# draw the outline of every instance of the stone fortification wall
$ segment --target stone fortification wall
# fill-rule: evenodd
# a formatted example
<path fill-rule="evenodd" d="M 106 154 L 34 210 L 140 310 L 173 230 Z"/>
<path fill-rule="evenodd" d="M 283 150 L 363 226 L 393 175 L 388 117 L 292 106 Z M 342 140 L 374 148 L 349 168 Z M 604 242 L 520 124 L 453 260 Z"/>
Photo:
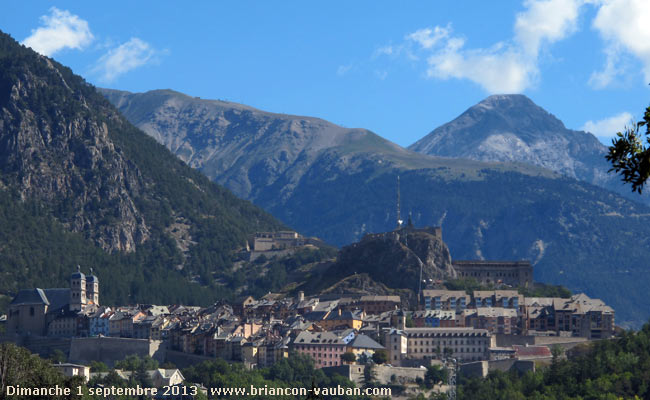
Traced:
<path fill-rule="evenodd" d="M 498 360 L 488 361 L 488 371 L 493 371 L 497 370 L 505 372 L 509 371 L 514 370 L 518 371 L 522 373 L 529 371 L 535 371 L 535 360 L 525 360 L 507 359 L 505 360 Z"/>
<path fill-rule="evenodd" d="M 216 358 L 207 356 L 191 354 L 172 350 L 167 350 L 166 353 L 165 361 L 169 361 L 179 368 L 185 368 L 195 364 L 210 360 L 214 360 Z"/>
<path fill-rule="evenodd" d="M 91 338 L 72 338 L 70 345 L 69 361 L 75 363 L 88 363 L 93 360 L 103 362 L 110 366 L 132 354 L 138 355 L 140 357 L 149 356 L 161 362 L 165 362 L 165 348 L 161 341 L 141 339 L 102 337 L 93 337 Z"/>
<path fill-rule="evenodd" d="M 463 364 L 459 368 L 462 375 L 469 377 L 485 377 L 491 371 L 499 370 L 505 372 L 515 370 L 523 373 L 527 371 L 535 371 L 535 360 L 526 360 L 506 359 L 504 360 L 481 361 Z"/>
<path fill-rule="evenodd" d="M 391 378 L 394 374 L 397 383 L 402 384 L 409 382 L 414 382 L 418 378 L 424 379 L 427 370 L 423 368 L 396 367 L 384 365 L 375 365 L 375 375 L 377 382 L 383 385 L 391 384 Z"/>
<path fill-rule="evenodd" d="M 402 384 L 415 382 L 418 377 L 424 379 L 426 372 L 426 368 L 397 367 L 385 365 L 374 365 L 374 375 L 377 382 L 382 385 L 387 385 L 391 383 L 391 378 L 394 376 L 397 383 Z M 327 367 L 322 369 L 327 375 L 331 375 L 335 373 L 346 377 L 358 385 L 363 385 L 365 380 L 364 375 L 365 365 L 355 364 L 344 365 L 333 367 Z"/>
<path fill-rule="evenodd" d="M 9 341 L 26 348 L 32 352 L 44 358 L 47 358 L 52 355 L 55 350 L 59 350 L 68 356 L 70 349 L 71 338 L 57 338 L 42 336 L 13 336 L 11 337 L 1 337 L 0 342 Z"/>
<path fill-rule="evenodd" d="M 459 372 L 463 375 L 469 377 L 483 377 L 487 376 L 488 372 L 488 361 L 478 361 L 474 362 L 459 365 Z"/>

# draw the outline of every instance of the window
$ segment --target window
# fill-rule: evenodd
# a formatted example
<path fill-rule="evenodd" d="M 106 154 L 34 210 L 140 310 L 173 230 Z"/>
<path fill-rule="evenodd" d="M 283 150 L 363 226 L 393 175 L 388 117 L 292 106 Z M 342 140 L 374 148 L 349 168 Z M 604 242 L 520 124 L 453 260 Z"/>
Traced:
<path fill-rule="evenodd" d="M 31 308 L 30 306 L 30 316 L 34 316 L 35 312 L 33 305 Z"/>

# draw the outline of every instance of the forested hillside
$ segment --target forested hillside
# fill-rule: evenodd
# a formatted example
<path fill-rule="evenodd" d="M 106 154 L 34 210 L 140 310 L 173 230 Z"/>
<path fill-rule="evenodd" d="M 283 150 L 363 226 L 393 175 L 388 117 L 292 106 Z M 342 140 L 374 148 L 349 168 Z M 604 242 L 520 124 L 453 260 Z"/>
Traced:
<path fill-rule="evenodd" d="M 103 303 L 165 302 L 204 303 L 232 294 L 235 287 L 231 285 L 233 252 L 245 246 L 247 236 L 256 231 L 283 228 L 283 224 L 250 203 L 239 199 L 178 159 L 164 147 L 130 124 L 91 86 L 69 69 L 20 45 L 5 33 L 0 33 L 0 217 L 0 295 L 10 296 L 20 288 L 66 286 L 68 277 L 78 264 L 86 271 L 92 266 L 101 281 L 101 298 Z"/>

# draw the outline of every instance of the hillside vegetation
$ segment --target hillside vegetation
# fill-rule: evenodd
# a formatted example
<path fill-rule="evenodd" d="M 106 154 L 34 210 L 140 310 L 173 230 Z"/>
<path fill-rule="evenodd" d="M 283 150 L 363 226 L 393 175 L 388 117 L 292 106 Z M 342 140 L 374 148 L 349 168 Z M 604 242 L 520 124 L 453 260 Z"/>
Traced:
<path fill-rule="evenodd" d="M 101 281 L 101 300 L 106 304 L 149 302 L 203 304 L 234 294 L 233 253 L 244 246 L 248 235 L 254 232 L 286 228 L 283 224 L 247 201 L 238 199 L 228 190 L 212 182 L 177 158 L 164 147 L 129 123 L 91 86 L 69 69 L 20 45 L 5 33 L 0 33 L 0 218 L 0 294 L 11 296 L 19 289 L 33 287 L 66 287 L 69 274 L 80 264 L 85 272 L 92 266 Z"/>
<path fill-rule="evenodd" d="M 458 391 L 458 399 L 489 400 L 514 399 L 549 400 L 561 399 L 566 400 L 593 399 L 606 400 L 629 399 L 646 399 L 650 397 L 650 324 L 645 324 L 639 332 L 625 332 L 620 339 L 599 341 L 592 344 L 590 348 L 580 348 L 573 352 L 578 354 L 565 360 L 555 356 L 550 366 L 520 375 L 513 373 L 493 372 L 485 379 L 478 378 L 461 380 Z"/>

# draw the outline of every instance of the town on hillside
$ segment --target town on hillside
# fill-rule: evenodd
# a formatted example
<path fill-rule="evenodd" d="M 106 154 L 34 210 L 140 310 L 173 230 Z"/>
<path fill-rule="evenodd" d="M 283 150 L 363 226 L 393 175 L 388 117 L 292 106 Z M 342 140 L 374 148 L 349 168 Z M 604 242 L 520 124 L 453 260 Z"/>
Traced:
<path fill-rule="evenodd" d="M 307 296 L 302 292 L 292 295 L 270 293 L 260 298 L 244 296 L 232 301 L 221 301 L 208 307 L 145 304 L 105 306 L 100 303 L 100 282 L 90 269 L 87 274 L 79 268 L 71 274 L 67 288 L 36 288 L 20 290 L 13 299 L 3 320 L 6 340 L 12 341 L 42 355 L 58 349 L 67 355 L 66 369 L 90 376 L 86 366 L 96 360 L 112 365 L 130 355 L 146 356 L 181 367 L 216 358 L 242 363 L 249 369 L 266 367 L 295 354 L 307 355 L 327 374 L 340 374 L 361 385 L 367 368 L 372 364 L 378 383 L 411 382 L 424 378 L 428 366 L 443 365 L 468 375 L 484 376 L 491 370 L 534 370 L 537 362 L 551 360 L 553 347 L 566 350 L 589 341 L 612 338 L 615 333 L 615 311 L 601 300 L 578 294 L 568 297 L 527 297 L 512 288 L 532 285 L 533 267 L 526 261 L 453 261 L 458 278 L 471 278 L 482 284 L 498 284 L 494 290 L 449 290 L 434 282 L 425 285 L 419 294 L 417 306 L 406 306 L 405 299 L 395 295 L 328 294 Z M 253 258 L 267 252 L 285 252 L 308 243 L 295 233 L 257 234 L 250 249 Z"/>

